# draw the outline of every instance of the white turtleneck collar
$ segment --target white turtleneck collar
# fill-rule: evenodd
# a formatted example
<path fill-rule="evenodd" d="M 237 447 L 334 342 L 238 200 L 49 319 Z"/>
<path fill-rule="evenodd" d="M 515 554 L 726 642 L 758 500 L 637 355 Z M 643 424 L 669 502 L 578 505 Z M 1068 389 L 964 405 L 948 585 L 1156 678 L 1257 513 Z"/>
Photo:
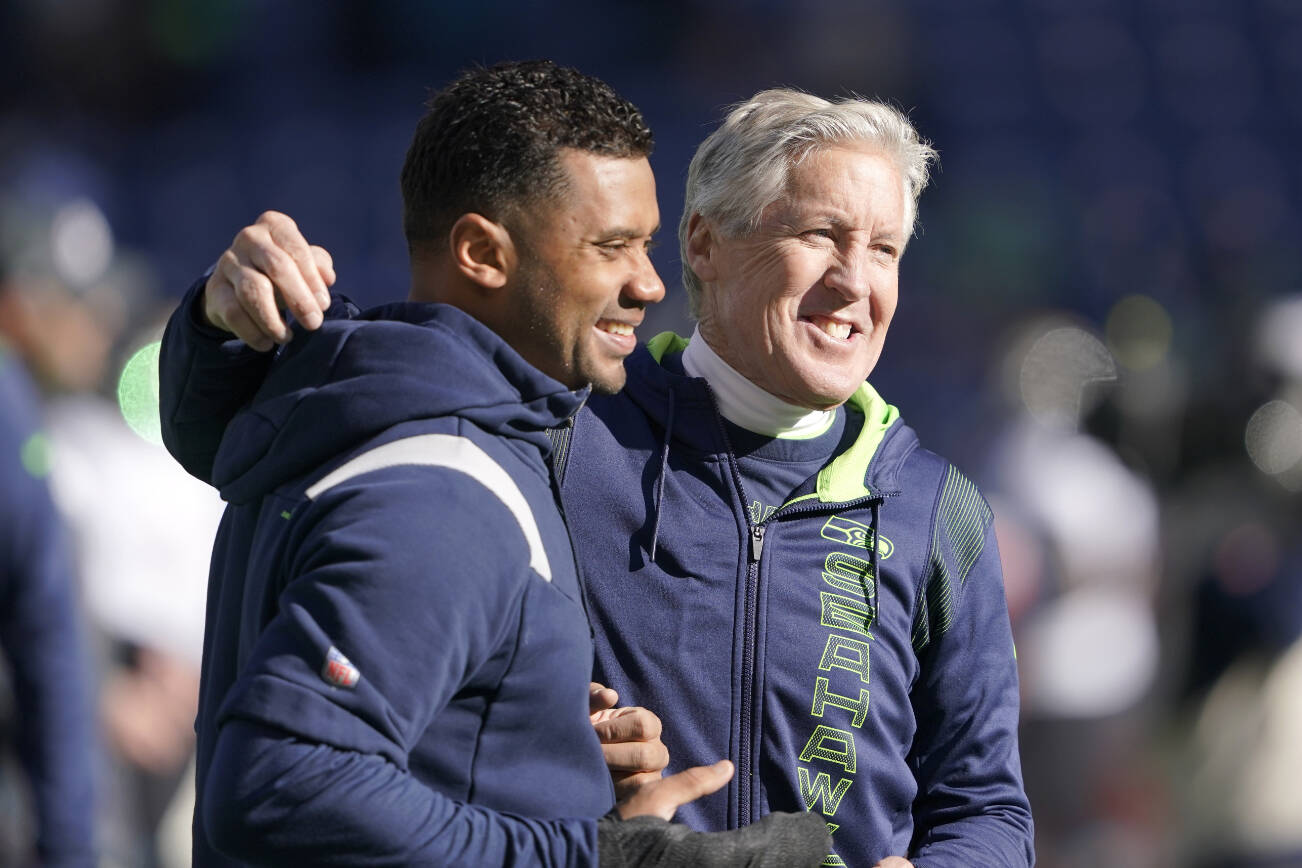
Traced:
<path fill-rule="evenodd" d="M 721 415 L 735 425 L 761 435 L 783 439 L 811 439 L 829 431 L 835 418 L 835 410 L 815 410 L 790 404 L 760 388 L 729 365 L 709 346 L 697 327 L 682 357 L 682 364 L 688 375 L 705 379 L 716 397 Z"/>

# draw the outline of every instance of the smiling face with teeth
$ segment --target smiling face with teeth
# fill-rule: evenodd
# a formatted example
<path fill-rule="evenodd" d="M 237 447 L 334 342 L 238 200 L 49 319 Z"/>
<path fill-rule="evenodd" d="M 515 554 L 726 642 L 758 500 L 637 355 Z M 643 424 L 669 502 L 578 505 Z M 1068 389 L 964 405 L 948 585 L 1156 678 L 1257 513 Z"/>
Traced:
<path fill-rule="evenodd" d="M 624 359 L 636 348 L 635 327 L 642 322 L 645 306 L 663 299 L 664 287 L 647 254 L 660 223 L 652 171 L 646 158 L 617 158 L 566 148 L 559 157 L 566 174 L 565 192 L 554 201 L 541 203 L 521 218 L 513 237 L 519 261 L 513 276 L 511 324 L 498 330 L 535 367 L 573 389 L 591 384 L 597 391 L 616 393 L 625 383 Z"/>
<path fill-rule="evenodd" d="M 867 377 L 879 357 L 897 301 L 899 260 L 907 240 L 905 184 L 896 166 L 881 152 L 849 144 L 828 146 L 813 151 L 789 171 L 784 195 L 763 210 L 757 230 L 742 237 L 729 237 L 699 214 L 690 218 L 686 248 L 690 264 L 703 284 L 699 324 L 702 336 L 722 359 L 765 391 L 792 404 L 821 410 L 844 403 Z"/>

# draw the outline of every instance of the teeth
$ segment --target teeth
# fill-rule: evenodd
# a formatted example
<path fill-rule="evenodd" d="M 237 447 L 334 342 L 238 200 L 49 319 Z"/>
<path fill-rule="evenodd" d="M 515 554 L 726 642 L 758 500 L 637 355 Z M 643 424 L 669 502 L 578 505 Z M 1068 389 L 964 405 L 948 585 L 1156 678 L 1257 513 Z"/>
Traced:
<path fill-rule="evenodd" d="M 850 324 L 836 321 L 831 319 L 820 317 L 815 317 L 810 320 L 822 330 L 826 333 L 835 338 L 843 340 L 848 339 L 852 330 Z"/>
<path fill-rule="evenodd" d="M 634 334 L 634 327 L 628 323 L 608 321 L 602 321 L 597 324 L 598 328 L 612 334 L 630 336 Z"/>

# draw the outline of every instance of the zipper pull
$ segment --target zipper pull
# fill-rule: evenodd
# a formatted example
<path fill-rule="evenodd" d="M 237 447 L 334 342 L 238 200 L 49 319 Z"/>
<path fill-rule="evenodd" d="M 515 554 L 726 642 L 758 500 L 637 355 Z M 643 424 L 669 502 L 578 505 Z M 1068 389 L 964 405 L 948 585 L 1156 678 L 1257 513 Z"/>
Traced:
<path fill-rule="evenodd" d="M 765 531 L 765 525 L 755 525 L 750 530 L 750 559 L 753 564 L 759 561 L 762 553 Z"/>

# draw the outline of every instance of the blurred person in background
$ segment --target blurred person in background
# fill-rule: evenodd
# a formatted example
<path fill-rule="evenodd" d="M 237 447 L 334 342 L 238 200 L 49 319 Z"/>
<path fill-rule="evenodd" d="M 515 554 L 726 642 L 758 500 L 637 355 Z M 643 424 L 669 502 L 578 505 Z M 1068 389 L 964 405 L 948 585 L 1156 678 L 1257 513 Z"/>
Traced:
<path fill-rule="evenodd" d="M 1179 559 L 1179 576 L 1191 588 L 1188 661 L 1181 671 L 1184 721 L 1175 774 L 1182 864 L 1203 868 L 1291 868 L 1302 863 L 1302 675 L 1302 465 L 1302 294 L 1292 293 L 1267 304 L 1244 330 L 1240 342 L 1244 375 L 1238 397 L 1240 412 L 1218 421 L 1244 449 L 1217 455 L 1189 479 L 1168 514 L 1181 539 L 1193 541 Z"/>
<path fill-rule="evenodd" d="M 41 427 L 38 399 L 12 340 L 23 332 L 15 309 L 26 303 L 4 271 L 4 259 L 0 256 L 0 641 L 8 671 L 0 672 L 0 846 L 0 862 L 6 865 L 95 866 L 93 788 L 95 749 L 89 666 L 77 599 L 77 584 L 63 525 L 48 488 L 49 446 Z"/>
<path fill-rule="evenodd" d="M 995 378 L 1003 400 L 995 415 L 1000 424 L 985 469 L 997 518 L 996 526 L 1009 590 L 1022 675 L 1022 749 L 1040 833 L 1059 843 L 1055 858 L 1064 866 L 1087 866 L 1110 860 L 1125 867 L 1159 864 L 1161 839 L 1152 799 L 1160 793 L 1157 769 L 1142 758 L 1150 727 L 1145 700 L 1151 695 L 1160 662 L 1155 607 L 1161 566 L 1158 500 L 1150 482 L 1125 465 L 1106 443 L 1086 430 L 1085 419 L 1116 389 L 1118 367 L 1106 345 L 1088 324 L 1059 313 L 1039 315 L 1014 324 Z"/>
<path fill-rule="evenodd" d="M 56 173 L 23 172 L 27 162 L 20 154 L 7 162 L 25 182 L 9 179 L 0 204 L 0 248 L 13 267 L 0 308 L 0 330 L 37 382 L 49 488 L 68 531 L 65 548 L 93 659 L 100 734 L 98 745 L 97 849 L 105 866 L 177 866 L 189 861 L 188 832 L 180 843 L 158 843 L 159 821 L 173 800 L 189 798 L 178 785 L 191 756 L 202 628 L 204 551 L 220 519 L 220 499 L 171 462 L 158 437 L 156 356 L 162 322 L 153 303 L 150 273 L 130 252 L 117 249 L 107 220 L 92 199 L 66 190 L 77 185 L 77 168 L 55 161 Z M 125 350 L 131 357 L 123 367 L 116 361 Z"/>
<path fill-rule="evenodd" d="M 824 815 L 835 844 L 824 865 L 934 866 L 1031 865 L 1032 824 L 1017 757 L 1018 682 L 991 511 L 973 484 L 949 462 L 928 451 L 865 379 L 876 363 L 896 305 L 898 270 L 934 153 L 898 111 L 861 98 L 832 102 L 790 90 L 759 93 L 733 111 L 693 158 L 680 234 L 684 276 L 699 322 L 691 341 L 667 333 L 632 351 L 623 393 L 593 396 L 575 419 L 555 432 L 558 465 L 596 632 L 598 678 L 664 715 L 671 771 L 725 751 L 741 770 L 733 786 L 679 810 L 687 821 L 706 830 L 741 827 L 773 810 L 812 810 Z M 202 317 L 264 350 L 288 335 L 275 305 L 287 303 L 301 322 L 315 323 L 323 313 L 310 291 L 312 254 L 301 234 L 262 220 L 239 235 L 204 286 L 205 304 L 175 318 Z M 197 420 L 181 445 L 190 461 L 207 462 L 229 415 L 257 387 L 267 361 L 231 355 L 194 388 Z M 619 241 L 608 256 L 635 256 Z"/>
<path fill-rule="evenodd" d="M 213 551 L 198 723 L 195 864 L 554 864 L 776 866 L 818 864 L 829 840 L 821 821 L 796 809 L 743 830 L 705 835 L 666 822 L 680 805 L 725 785 L 733 772 L 727 761 L 660 779 L 664 749 L 650 732 L 646 779 L 604 818 L 615 796 L 596 733 L 608 720 L 588 719 L 592 650 L 585 598 L 557 493 L 547 429 L 562 425 L 590 395 L 620 388 L 635 326 L 665 291 L 646 254 L 660 219 L 650 165 L 651 135 L 639 111 L 600 81 L 543 60 L 473 69 L 433 96 L 413 138 L 401 175 L 411 264 L 410 302 L 322 324 L 323 311 L 298 309 L 317 334 L 301 335 L 275 362 L 214 327 L 213 304 L 237 327 L 251 314 L 200 283 L 173 316 L 164 341 L 162 412 L 169 444 L 190 469 L 218 484 L 229 504 Z M 250 366 L 268 378 L 253 404 L 233 418 L 214 454 L 205 451 L 213 393 L 232 367 Z M 323 302 L 330 269 L 322 251 L 303 248 L 265 264 L 276 275 L 299 276 L 314 306 Z M 299 237 L 284 215 L 269 215 L 236 242 Z"/>

